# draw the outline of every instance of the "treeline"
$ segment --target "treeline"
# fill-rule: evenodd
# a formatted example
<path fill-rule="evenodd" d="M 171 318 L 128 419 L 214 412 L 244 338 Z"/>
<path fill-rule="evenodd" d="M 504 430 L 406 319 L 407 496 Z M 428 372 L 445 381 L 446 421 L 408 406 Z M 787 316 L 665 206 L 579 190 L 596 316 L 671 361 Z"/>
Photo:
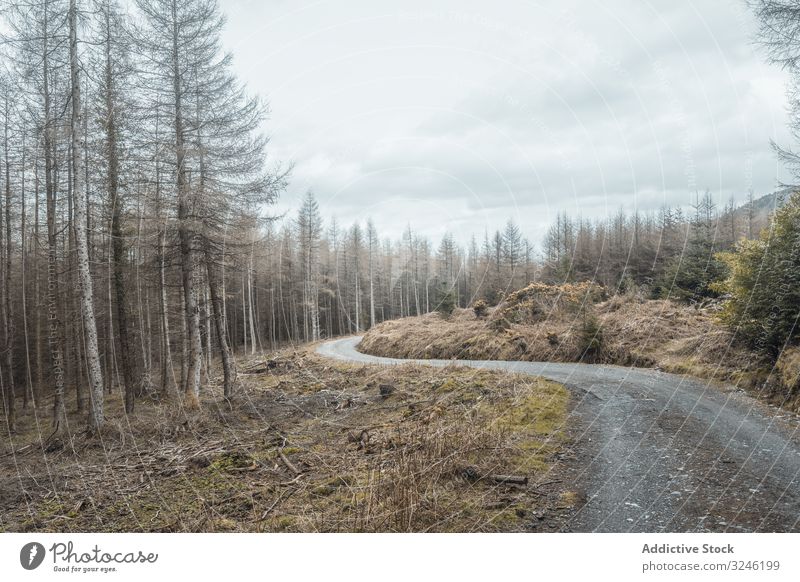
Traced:
<path fill-rule="evenodd" d="M 665 297 L 689 300 L 699 300 L 717 294 L 709 285 L 723 275 L 723 266 L 716 254 L 730 249 L 742 238 L 754 239 L 768 223 L 770 204 L 779 204 L 784 193 L 771 194 L 756 201 L 750 192 L 746 203 L 738 207 L 732 198 L 722 209 L 715 203 L 710 192 L 697 195 L 693 205 L 687 210 L 675 207 L 664 206 L 657 211 L 645 213 L 620 211 L 611 218 L 598 220 L 571 218 L 565 214 L 559 214 L 544 240 L 542 280 L 549 283 L 592 280 L 612 290 L 624 291 L 633 286 L 646 287 L 653 297 Z"/>
<path fill-rule="evenodd" d="M 371 221 L 343 228 L 337 221 L 323 222 L 314 194 L 308 193 L 297 215 L 266 227 L 264 236 L 254 243 L 253 261 L 230 301 L 243 306 L 251 303 L 249 287 L 256 289 L 252 318 L 248 308 L 231 318 L 231 337 L 238 338 L 237 345 L 250 345 L 251 350 L 279 345 L 288 341 L 311 341 L 324 337 L 360 332 L 381 321 L 435 311 L 443 303 L 467 308 L 480 298 L 492 306 L 510 293 L 534 281 L 555 284 L 590 280 L 616 292 L 633 288 L 646 289 L 651 296 L 697 301 L 720 294 L 713 284 L 725 276 L 725 265 L 718 253 L 731 250 L 740 239 L 755 238 L 767 223 L 764 200 L 749 200 L 739 208 L 731 201 L 719 210 L 709 191 L 699 196 L 690 211 L 665 206 L 655 213 L 619 212 L 610 219 L 581 219 L 560 213 L 538 249 L 511 219 L 502 230 L 471 237 L 466 244 L 460 244 L 448 233 L 437 243 L 407 228 L 400 240 L 381 239 Z"/>
<path fill-rule="evenodd" d="M 296 215 L 283 221 L 267 223 L 262 237 L 253 243 L 252 259 L 236 291 L 228 297 L 230 302 L 249 306 L 238 315 L 231 315 L 232 337 L 238 338 L 238 344 L 251 350 L 279 345 L 284 342 L 311 341 L 324 337 L 361 332 L 385 320 L 432 312 L 445 297 L 454 297 L 456 304 L 466 308 L 478 297 L 489 296 L 496 298 L 536 278 L 533 247 L 513 221 L 490 237 L 487 233 L 480 244 L 474 236 L 466 247 L 459 244 L 451 234 L 446 234 L 437 244 L 407 227 L 399 241 L 381 237 L 371 220 L 344 227 L 334 219 L 323 221 L 314 194 L 308 193 Z"/>

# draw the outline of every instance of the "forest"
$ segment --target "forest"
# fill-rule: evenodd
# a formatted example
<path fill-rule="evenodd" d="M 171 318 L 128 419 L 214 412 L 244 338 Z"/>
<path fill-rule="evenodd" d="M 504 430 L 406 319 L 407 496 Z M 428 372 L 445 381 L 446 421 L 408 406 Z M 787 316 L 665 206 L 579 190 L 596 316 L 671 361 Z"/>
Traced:
<path fill-rule="evenodd" d="M 790 188 L 758 198 L 751 191 L 720 206 L 712 192 L 693 193 L 694 204 L 645 212 L 626 207 L 604 220 L 558 214 L 542 242 L 524 236 L 525 216 L 511 217 L 504 228 L 459 241 L 451 233 L 434 242 L 407 227 L 400 241 L 380 235 L 373 222 L 347 224 L 322 215 L 313 191 L 291 215 L 279 216 L 270 210 L 291 179 L 291 160 L 272 160 L 264 127 L 270 109 L 237 78 L 220 38 L 225 21 L 216 0 L 136 0 L 129 9 L 115 0 L 38 0 L 5 3 L 1 17 L 3 69 L 0 78 L 2 206 L 1 284 L 3 405 L 9 434 L 14 432 L 16 410 L 36 407 L 52 411 L 55 435 L 64 431 L 67 405 L 87 414 L 89 433 L 103 426 L 105 394 L 121 391 L 126 412 L 133 415 L 139 398 L 175 399 L 190 409 L 199 406 L 199 395 L 220 368 L 226 397 L 237 391 L 237 357 L 291 344 L 362 332 L 383 321 L 435 311 L 443 304 L 467 308 L 481 298 L 491 306 L 526 284 L 593 281 L 616 293 L 639 287 L 651 296 L 695 303 L 748 291 L 740 264 L 770 238 L 768 214 L 791 196 Z M 746 316 L 730 307 L 730 325 L 739 325 Z M 792 328 L 771 343 L 773 349 L 795 333 Z"/>

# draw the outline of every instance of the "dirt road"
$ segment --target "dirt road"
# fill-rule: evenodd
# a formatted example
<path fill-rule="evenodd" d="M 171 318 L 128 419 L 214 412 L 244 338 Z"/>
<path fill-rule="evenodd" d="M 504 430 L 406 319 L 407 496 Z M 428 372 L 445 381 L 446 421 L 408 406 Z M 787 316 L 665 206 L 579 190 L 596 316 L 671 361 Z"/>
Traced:
<path fill-rule="evenodd" d="M 573 392 L 574 405 L 569 419 L 570 429 L 575 438 L 572 459 L 565 462 L 564 476 L 585 501 L 565 526 L 565 531 L 655 532 L 712 531 L 800 531 L 800 423 L 796 417 L 769 408 L 735 389 L 710 385 L 695 379 L 644 369 L 602 365 L 535 362 L 457 361 L 458 365 L 537 375 L 563 383 Z M 317 351 L 326 357 L 366 364 L 395 365 L 410 361 L 364 355 L 355 349 L 361 337 L 350 337 L 321 344 Z M 445 367 L 455 362 L 440 360 L 413 360 L 418 363 Z"/>

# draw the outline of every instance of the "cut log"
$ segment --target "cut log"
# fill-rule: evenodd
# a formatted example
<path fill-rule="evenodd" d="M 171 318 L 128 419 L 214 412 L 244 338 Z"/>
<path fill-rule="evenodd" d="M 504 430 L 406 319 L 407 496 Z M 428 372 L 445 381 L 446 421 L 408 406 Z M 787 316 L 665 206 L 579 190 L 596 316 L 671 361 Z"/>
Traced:
<path fill-rule="evenodd" d="M 491 475 L 487 478 L 494 482 L 502 484 L 527 485 L 529 481 L 528 476 L 502 475 Z"/>

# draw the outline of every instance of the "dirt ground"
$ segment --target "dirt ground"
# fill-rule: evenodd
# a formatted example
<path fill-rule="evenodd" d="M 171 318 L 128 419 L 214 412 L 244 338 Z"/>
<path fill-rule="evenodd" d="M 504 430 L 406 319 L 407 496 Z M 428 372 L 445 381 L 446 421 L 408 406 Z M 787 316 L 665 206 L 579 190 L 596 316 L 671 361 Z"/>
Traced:
<path fill-rule="evenodd" d="M 176 402 L 140 402 L 132 419 L 122 414 L 119 394 L 113 393 L 107 401 L 109 420 L 101 435 L 91 438 L 81 432 L 84 416 L 72 411 L 69 418 L 75 432 L 64 448 L 48 451 L 49 411 L 20 413 L 18 435 L 0 441 L 0 531 L 86 532 L 235 531 L 277 532 L 356 531 L 557 531 L 577 504 L 576 495 L 559 475 L 559 459 L 569 454 L 570 438 L 565 426 L 570 395 L 560 384 L 531 377 L 463 368 L 439 370 L 414 365 L 386 368 L 331 363 L 307 350 L 286 350 L 240 363 L 241 390 L 233 400 L 224 400 L 215 382 L 203 395 L 201 412 L 184 412 Z"/>

